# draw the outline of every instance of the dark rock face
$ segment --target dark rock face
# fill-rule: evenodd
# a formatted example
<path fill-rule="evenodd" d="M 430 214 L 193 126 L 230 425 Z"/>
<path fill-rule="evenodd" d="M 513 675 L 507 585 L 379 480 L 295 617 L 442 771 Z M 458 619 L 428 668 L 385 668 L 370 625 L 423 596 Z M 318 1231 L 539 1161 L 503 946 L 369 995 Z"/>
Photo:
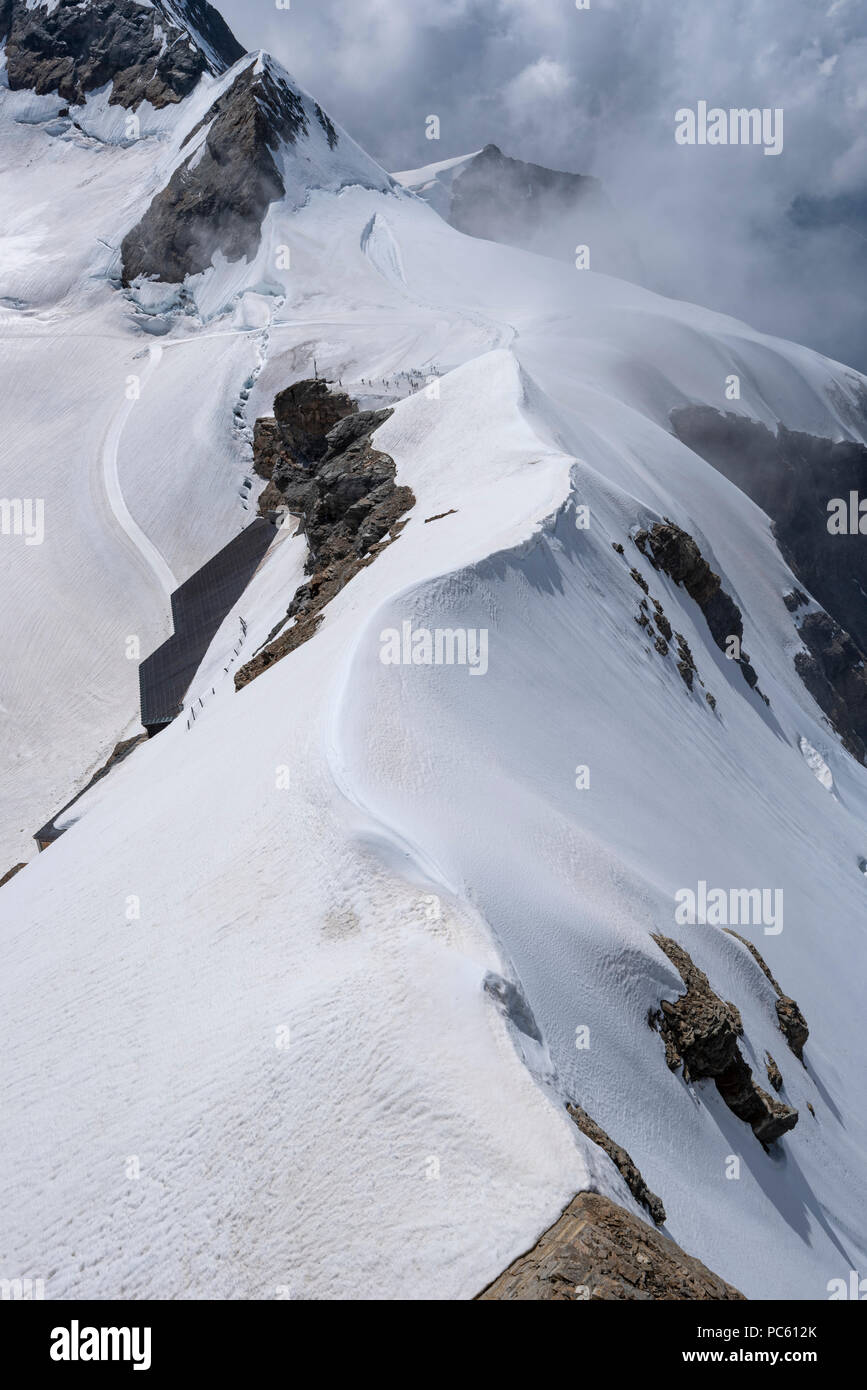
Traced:
<path fill-rule="evenodd" d="M 697 669 L 692 652 L 683 634 L 676 634 L 678 660 L 677 664 L 679 673 L 690 691 L 694 689 L 694 681 L 697 675 Z"/>
<path fill-rule="evenodd" d="M 714 992 L 706 975 L 696 966 L 687 952 L 670 938 L 655 934 L 653 939 L 671 960 L 686 985 L 686 993 L 673 1003 L 662 1000 L 659 1012 L 651 1017 L 652 1026 L 658 1028 L 665 1045 L 667 1065 L 674 1071 L 682 1064 L 684 1081 L 713 1079 L 726 1104 L 738 1118 L 749 1124 L 756 1136 L 766 1147 L 794 1127 L 798 1119 L 798 1112 L 774 1099 L 758 1086 L 738 1046 L 743 1029 L 740 1013 L 734 1005 L 724 1001 Z"/>
<path fill-rule="evenodd" d="M 798 623 L 798 631 L 809 651 L 796 653 L 795 666 L 804 684 L 839 735 L 846 749 L 863 763 L 867 760 L 867 673 L 864 656 L 849 635 L 826 612 L 810 612 Z"/>
<path fill-rule="evenodd" d="M 466 234 L 530 250 L 574 263 L 577 244 L 590 246 L 591 268 L 612 274 L 634 275 L 640 268 L 638 253 L 624 233 L 624 222 L 607 197 L 599 180 L 591 176 L 558 171 L 505 156 L 495 144 L 488 145 L 454 174 L 446 204 L 434 203 L 452 225 Z"/>
<path fill-rule="evenodd" d="M 157 0 L 147 7 L 130 0 L 60 0 L 50 13 L 43 7 L 28 9 L 25 0 L 6 0 L 0 7 L 0 39 L 7 37 L 6 57 L 10 87 L 45 94 L 57 91 L 63 100 L 75 104 L 83 102 L 88 92 L 112 81 L 111 103 L 135 108 L 145 99 L 158 108 L 179 101 L 191 91 L 205 71 L 223 72 L 243 55 L 243 50 L 217 11 L 203 0 L 180 0 L 170 8 Z"/>
<path fill-rule="evenodd" d="M 345 393 L 331 391 L 327 382 L 321 379 L 296 382 L 278 394 L 274 402 L 274 419 L 264 418 L 257 420 L 254 433 L 254 470 L 261 477 L 273 482 L 282 502 L 286 500 L 282 495 L 289 488 L 294 471 L 302 478 L 312 465 L 322 459 L 328 448 L 327 434 L 344 418 L 358 414 L 356 403 Z"/>
<path fill-rule="evenodd" d="M 331 120 L 318 103 L 315 108 L 317 118 L 326 135 L 330 149 L 334 149 L 338 142 L 338 137 L 337 132 Z"/>
<path fill-rule="evenodd" d="M 531 217 L 538 215 L 540 204 L 545 206 L 551 215 L 565 216 L 584 198 L 603 200 L 601 182 L 593 177 L 556 171 L 505 156 L 495 144 L 489 144 L 459 172 L 453 183 L 450 219 L 453 226 L 469 235 L 519 245 L 529 236 L 528 207 L 532 209 Z"/>
<path fill-rule="evenodd" d="M 568 1112 L 575 1123 L 587 1137 L 606 1152 L 620 1172 L 636 1200 L 644 1205 L 657 1225 L 663 1225 L 667 1217 L 661 1199 L 649 1189 L 640 1171 L 628 1153 L 619 1145 L 578 1105 L 570 1103 L 567 1107 Z"/>
<path fill-rule="evenodd" d="M 639 531 L 635 537 L 635 543 L 657 568 L 662 570 L 678 584 L 682 585 L 702 610 L 715 644 L 725 652 L 728 639 L 733 636 L 740 642 L 743 636 L 743 618 L 740 610 L 728 593 L 722 588 L 720 576 L 712 571 L 693 538 L 667 519 L 664 523 L 657 523 L 648 531 Z M 743 652 L 736 662 L 750 687 L 755 689 L 758 677 L 747 656 Z M 694 663 L 682 652 L 682 660 L 694 668 Z"/>
<path fill-rule="evenodd" d="M 776 1002 L 776 1010 L 781 1030 L 786 1038 L 791 1050 L 797 1058 L 803 1062 L 803 1049 L 809 1035 L 809 1030 L 796 1002 L 788 996 L 781 995 Z"/>
<path fill-rule="evenodd" d="M 238 690 L 311 637 L 322 620 L 324 607 L 349 581 L 399 535 L 416 500 L 409 488 L 395 486 L 395 461 L 371 445 L 371 434 L 390 417 L 391 411 L 359 412 L 355 403 L 343 393 L 330 394 L 324 381 L 306 381 L 294 384 L 275 399 L 275 421 L 259 421 L 254 432 L 255 469 L 270 481 L 265 493 L 268 507 L 281 506 L 301 517 L 309 548 L 306 571 L 311 577 L 295 594 L 285 619 L 272 634 L 268 644 L 236 674 L 235 683 Z M 290 619 L 293 626 L 281 631 Z"/>
<path fill-rule="evenodd" d="M 775 1060 L 771 1054 L 766 1051 L 766 1069 L 769 1081 L 774 1091 L 778 1092 L 782 1089 L 783 1083 L 783 1078 L 779 1068 Z"/>
<path fill-rule="evenodd" d="M 554 1224 L 528 1253 L 520 1257 L 477 1297 L 481 1301 L 517 1300 L 536 1301 L 703 1301 L 744 1300 L 744 1296 L 669 1239 L 601 1194 L 584 1192 L 577 1195 Z"/>
<path fill-rule="evenodd" d="M 674 631 L 660 601 L 650 594 L 649 586 L 640 571 L 634 565 L 630 570 L 630 576 L 647 597 L 641 598 L 635 620 L 654 644 L 654 649 L 663 659 L 669 655 L 672 640 L 676 643 L 675 661 L 679 675 L 689 691 L 693 692 L 696 680 L 703 689 L 705 685 L 700 676 L 692 652 L 684 635 Z M 648 531 L 640 531 L 635 538 L 635 542 L 646 556 L 645 546 L 650 538 Z M 705 691 L 705 700 L 712 710 L 716 710 L 716 699 L 709 691 Z M 616 552 L 625 557 L 624 547 L 618 543 L 612 543 Z M 649 597 L 652 601 L 654 612 L 651 616 Z M 660 568 L 651 557 L 656 568 Z"/>
<path fill-rule="evenodd" d="M 792 1052 L 803 1064 L 803 1049 L 809 1035 L 809 1031 L 806 1021 L 797 1004 L 792 998 L 784 994 L 781 987 L 772 974 L 763 957 L 753 943 L 731 928 L 723 928 L 727 933 L 737 939 L 748 949 L 777 994 L 776 1009 L 779 1025 Z"/>
<path fill-rule="evenodd" d="M 268 68 L 257 74 L 252 62 L 208 111 L 200 124 L 187 139 L 187 144 L 203 126 L 210 124 L 203 151 L 178 166 L 166 187 L 155 197 L 139 224 L 129 232 L 122 243 L 123 281 L 127 286 L 140 274 L 175 284 L 207 268 L 218 250 L 230 261 L 253 256 L 259 247 L 262 221 L 270 203 L 283 198 L 286 189 L 273 156 L 282 140 L 291 144 L 309 128 L 302 100 L 282 77 Z"/>
<path fill-rule="evenodd" d="M 780 424 L 776 436 L 764 424 L 698 405 L 673 411 L 670 421 L 678 437 L 749 496 L 770 517 L 781 552 L 795 574 L 862 651 L 867 651 L 867 599 L 860 586 L 864 576 L 864 536 L 832 535 L 827 529 L 829 500 L 848 497 L 852 490 L 867 498 L 867 447 L 851 441 L 837 441 L 788 430 Z"/>
<path fill-rule="evenodd" d="M 793 613 L 797 612 L 800 608 L 809 604 L 809 598 L 800 589 L 794 589 L 783 596 L 784 603 L 789 612 Z"/>
<path fill-rule="evenodd" d="M 867 447 L 851 441 L 838 442 L 778 427 L 776 436 L 763 424 L 707 407 L 688 407 L 672 412 L 672 426 L 680 439 L 750 496 L 769 515 L 780 550 L 790 567 L 827 611 L 803 615 L 797 627 L 808 650 L 795 656 L 797 673 L 851 754 L 863 762 L 867 761 L 867 602 L 862 584 L 864 536 L 828 533 L 828 502 L 833 498 L 848 499 L 851 491 L 867 497 Z M 810 601 L 798 588 L 783 597 L 787 608 L 795 614 Z"/>

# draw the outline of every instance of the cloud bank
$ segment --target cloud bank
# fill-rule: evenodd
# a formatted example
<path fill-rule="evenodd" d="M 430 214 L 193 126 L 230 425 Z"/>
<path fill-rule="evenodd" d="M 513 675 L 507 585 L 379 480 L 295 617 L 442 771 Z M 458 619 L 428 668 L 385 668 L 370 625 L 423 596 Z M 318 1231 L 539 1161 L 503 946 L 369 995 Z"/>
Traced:
<path fill-rule="evenodd" d="M 600 177 L 639 241 L 646 282 L 653 288 L 718 308 L 867 370 L 867 329 L 860 303 L 867 264 L 867 8 L 853 0 L 590 0 L 587 10 L 568 0 L 291 0 L 291 9 L 277 9 L 275 0 L 224 0 L 223 11 L 246 47 L 266 47 L 389 169 L 405 169 L 495 144 L 516 158 Z M 701 102 L 721 108 L 782 108 L 785 147 L 774 159 L 755 146 L 677 145 L 674 112 Z M 440 141 L 425 139 L 426 117 L 440 116 Z"/>

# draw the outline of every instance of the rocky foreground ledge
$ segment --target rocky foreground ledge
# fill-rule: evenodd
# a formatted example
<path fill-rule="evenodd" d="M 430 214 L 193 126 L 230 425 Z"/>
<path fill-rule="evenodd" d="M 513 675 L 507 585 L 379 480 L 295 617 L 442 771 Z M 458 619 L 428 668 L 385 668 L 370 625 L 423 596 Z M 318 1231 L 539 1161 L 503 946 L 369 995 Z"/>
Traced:
<path fill-rule="evenodd" d="M 594 1192 L 580 1192 L 531 1250 L 514 1262 L 478 1296 L 477 1300 L 592 1301 L 690 1301 L 745 1300 L 745 1296 L 672 1241 L 606 1197 Z"/>

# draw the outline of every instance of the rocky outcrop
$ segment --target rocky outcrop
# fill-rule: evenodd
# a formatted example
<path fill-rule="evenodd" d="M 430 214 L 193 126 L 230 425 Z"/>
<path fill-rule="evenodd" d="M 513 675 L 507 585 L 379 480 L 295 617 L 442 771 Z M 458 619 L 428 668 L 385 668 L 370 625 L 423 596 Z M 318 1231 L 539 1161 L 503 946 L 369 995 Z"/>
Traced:
<path fill-rule="evenodd" d="M 803 1049 L 809 1035 L 809 1030 L 805 1019 L 794 999 L 786 995 L 770 970 L 761 954 L 753 943 L 731 928 L 724 928 L 727 934 L 734 937 L 748 949 L 777 994 L 776 1011 L 780 1028 L 784 1035 L 791 1051 L 803 1064 Z"/>
<path fill-rule="evenodd" d="M 265 516 L 274 506 L 286 505 L 285 493 L 292 485 L 293 477 L 304 483 L 312 466 L 320 461 L 328 450 L 328 434 L 341 419 L 358 412 L 357 405 L 346 393 L 332 391 L 325 379 L 317 378 L 294 383 L 276 396 L 274 403 L 274 416 L 256 420 L 253 443 L 254 471 L 274 486 L 265 490 L 259 500 L 259 512 Z"/>
<path fill-rule="evenodd" d="M 808 606 L 810 601 L 807 595 L 800 590 L 796 588 L 791 591 L 783 595 L 783 601 L 789 612 L 796 613 L 801 607 Z"/>
<path fill-rule="evenodd" d="M 720 576 L 711 570 L 694 539 L 688 533 L 666 518 L 664 522 L 655 524 L 651 529 L 639 531 L 634 538 L 637 546 L 656 568 L 662 570 L 676 583 L 682 585 L 701 609 L 716 645 L 725 653 L 733 637 L 737 639 L 739 655 L 733 658 L 751 689 L 757 687 L 757 675 L 746 654 L 739 650 L 743 635 L 743 619 L 740 609 L 722 586 Z"/>
<path fill-rule="evenodd" d="M 805 1020 L 796 1002 L 790 997 L 781 994 L 776 1003 L 776 1011 L 780 1027 L 792 1052 L 803 1063 L 803 1049 L 809 1035 L 809 1030 Z"/>
<path fill-rule="evenodd" d="M 620 1172 L 636 1200 L 646 1208 L 657 1225 L 665 1224 L 666 1213 L 661 1199 L 648 1188 L 639 1169 L 625 1149 L 618 1145 L 578 1104 L 568 1103 L 567 1108 L 569 1115 L 585 1135 L 606 1152 Z"/>
<path fill-rule="evenodd" d="M 766 1070 L 769 1081 L 774 1091 L 778 1092 L 782 1089 L 783 1083 L 783 1078 L 778 1065 L 772 1055 L 766 1051 L 765 1058 Z"/>
<path fill-rule="evenodd" d="M 281 142 L 292 144 L 310 129 L 303 101 L 283 76 L 266 63 L 261 70 L 251 61 L 185 140 L 188 145 L 204 127 L 208 126 L 203 148 L 197 147 L 176 169 L 167 185 L 153 200 L 140 222 L 127 234 L 122 243 L 123 283 L 128 286 L 139 274 L 174 283 L 208 268 L 218 250 L 231 262 L 254 256 L 260 243 L 262 221 L 270 204 L 284 197 L 286 189 L 274 156 Z"/>
<path fill-rule="evenodd" d="M 700 676 L 692 653 L 686 638 L 680 633 L 674 631 L 659 600 L 650 595 L 649 585 L 639 570 L 633 566 L 630 570 L 630 576 L 647 597 L 641 598 L 635 620 L 654 644 L 653 648 L 662 659 L 668 657 L 672 640 L 676 645 L 675 663 L 680 676 L 689 691 L 693 692 L 695 680 L 704 690 L 704 683 Z M 716 698 L 705 689 L 705 701 L 712 710 L 716 709 Z M 618 543 L 612 543 L 614 549 L 620 556 L 625 557 L 624 547 Z M 639 532 L 643 544 L 648 532 Z M 652 601 L 654 612 L 650 612 L 649 597 Z"/>
<path fill-rule="evenodd" d="M 333 150 L 337 146 L 339 138 L 335 127 L 333 123 L 318 103 L 316 103 L 315 108 L 316 116 L 327 138 L 329 149 Z"/>
<path fill-rule="evenodd" d="M 554 170 L 506 156 L 495 144 L 489 144 L 479 152 L 438 173 L 425 170 L 419 182 L 402 175 L 402 181 L 462 233 L 523 248 L 575 264 L 577 242 L 590 249 L 592 269 L 633 279 L 641 271 L 640 258 L 622 216 L 613 206 L 598 179 L 591 176 Z"/>
<path fill-rule="evenodd" d="M 564 217 L 574 212 L 576 207 L 590 203 L 607 204 L 600 181 L 592 176 L 561 172 L 507 157 L 495 144 L 489 144 L 463 167 L 453 181 L 449 220 L 454 227 L 469 235 L 523 246 L 532 241 L 533 226 L 543 207 L 549 217 Z"/>
<path fill-rule="evenodd" d="M 774 1099 L 757 1084 L 738 1046 L 743 1030 L 741 1016 L 734 1004 L 725 1001 L 713 991 L 707 976 L 696 966 L 687 952 L 675 940 L 654 934 L 653 939 L 677 969 L 686 987 L 686 992 L 673 1003 L 662 999 L 659 1010 L 651 1015 L 650 1022 L 660 1032 L 665 1046 L 666 1062 L 672 1071 L 682 1066 L 684 1081 L 712 1079 L 729 1109 L 752 1128 L 757 1138 L 767 1147 L 796 1125 L 799 1112 Z"/>
<path fill-rule="evenodd" d="M 0 880 L 0 887 L 4 886 L 7 883 L 19 872 L 26 867 L 26 863 L 19 863 L 6 873 Z"/>
<path fill-rule="evenodd" d="M 780 423 L 776 435 L 762 423 L 701 405 L 674 410 L 670 421 L 679 438 L 731 481 L 769 515 L 780 550 L 790 567 L 826 611 L 802 614 L 796 624 L 807 649 L 794 657 L 798 674 L 850 753 L 863 763 L 867 762 L 867 598 L 861 582 L 863 575 L 863 535 L 828 531 L 829 503 L 837 497 L 848 505 L 851 493 L 867 498 L 867 447 L 854 441 L 838 441 L 785 429 Z M 811 601 L 797 588 L 783 597 L 787 608 L 795 615 Z"/>
<path fill-rule="evenodd" d="M 863 652 L 867 650 L 867 596 L 862 588 L 864 538 L 859 534 L 830 534 L 828 528 L 828 502 L 834 498 L 848 499 L 853 490 L 867 498 L 867 447 L 854 441 L 839 441 L 789 430 L 779 424 L 776 434 L 757 421 L 704 406 L 690 406 L 673 411 L 671 425 L 679 438 L 743 491 L 770 517 L 781 552 L 800 581 Z"/>
<path fill-rule="evenodd" d="M 795 654 L 795 666 L 805 686 L 840 737 L 845 748 L 862 763 L 867 762 L 867 669 L 864 656 L 852 639 L 826 612 L 809 612 L 798 624 L 798 631 L 808 650 Z"/>
<path fill-rule="evenodd" d="M 9 0 L 0 7 L 0 41 L 6 37 L 6 63 L 10 88 L 57 94 L 68 103 L 81 104 L 89 92 L 112 82 L 110 102 L 135 109 L 145 99 L 158 108 L 179 101 L 191 91 L 205 72 L 221 73 L 243 56 L 243 50 L 218 12 L 203 0 L 176 0 L 171 6 L 156 0 L 146 5 L 130 0 L 59 0 L 52 6 L 27 4 L 27 0 Z"/>
<path fill-rule="evenodd" d="M 400 534 L 415 498 L 410 488 L 397 486 L 394 460 L 372 446 L 371 434 L 390 417 L 391 411 L 359 412 L 354 401 L 340 392 L 329 399 L 327 385 L 316 380 L 297 383 L 275 400 L 275 419 L 254 431 L 257 473 L 269 478 L 269 507 L 277 503 L 301 518 L 308 544 L 306 571 L 311 578 L 299 587 L 280 626 L 272 632 L 267 645 L 235 675 L 238 690 L 311 637 L 322 620 L 324 607 L 363 568 Z"/>
<path fill-rule="evenodd" d="M 476 1297 L 482 1301 L 518 1300 L 527 1301 L 717 1301 L 744 1300 L 744 1295 L 685 1252 L 677 1244 L 606 1197 L 596 1193 L 584 1192 L 577 1195 L 550 1229 L 545 1232 L 534 1247 L 518 1259 Z"/>

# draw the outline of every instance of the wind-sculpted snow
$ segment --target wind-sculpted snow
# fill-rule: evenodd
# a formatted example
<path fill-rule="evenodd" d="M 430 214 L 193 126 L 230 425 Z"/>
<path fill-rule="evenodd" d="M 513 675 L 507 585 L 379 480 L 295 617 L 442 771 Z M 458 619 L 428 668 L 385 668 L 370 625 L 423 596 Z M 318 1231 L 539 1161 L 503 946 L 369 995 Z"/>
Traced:
<path fill-rule="evenodd" d="M 86 793 L 65 836 L 0 889 L 4 1039 L 2 1269 L 46 1277 L 46 1297 L 472 1297 L 531 1245 L 579 1190 L 594 1188 L 641 1215 L 616 1167 L 568 1118 L 565 1100 L 578 1104 L 627 1151 L 668 1213 L 667 1228 L 685 1249 L 750 1296 L 824 1297 L 827 1280 L 863 1266 L 865 1139 L 860 1033 L 867 772 L 844 751 L 793 668 L 799 632 L 784 599 L 796 586 L 759 507 L 670 433 L 669 411 L 688 402 L 719 403 L 730 371 L 740 374 L 743 412 L 772 426 L 849 438 L 862 380 L 839 366 L 709 312 L 454 231 L 417 199 L 364 185 L 353 148 L 309 122 L 333 181 L 293 186 L 266 210 L 255 254 L 232 262 L 223 254 L 181 286 L 119 289 L 119 244 L 178 166 L 182 142 L 225 89 L 229 73 L 198 88 L 176 117 L 143 111 L 144 138 L 125 148 L 104 138 L 112 116 L 100 96 L 59 136 L 4 90 L 1 239 L 16 251 L 0 274 L 9 496 L 46 499 L 44 545 L 2 536 L 3 723 L 8 867 L 32 830 L 83 786 L 134 717 L 136 665 L 126 654 L 131 635 L 146 652 L 168 633 L 166 597 L 104 497 L 105 444 L 122 410 L 116 473 L 128 514 L 181 582 L 246 524 L 250 458 L 232 423 L 240 398 L 251 421 L 270 412 L 276 393 L 318 371 L 371 411 L 393 411 L 372 437 L 417 500 L 402 533 L 333 598 L 313 638 L 237 694 L 234 670 L 264 643 L 304 580 L 305 540 L 289 523 L 212 644 L 191 688 L 201 715 L 176 722 Z M 782 1102 L 799 1110 L 800 1124 L 768 1155 L 706 1082 L 695 1095 L 669 1069 L 647 1013 L 684 989 L 651 933 L 677 940 L 744 1021 L 743 1054 L 755 1072 L 781 1042 L 772 989 L 725 924 L 761 941 L 762 957 L 810 1022 L 804 1062 L 782 1063 Z M 667 518 L 689 535 L 737 608 L 766 705 L 714 642 L 700 608 L 630 538 Z M 774 921 L 676 922 L 676 894 L 700 885 L 784 892 Z M 635 568 L 688 646 L 715 710 L 653 648 L 636 620 Z M 492 975 L 514 986 L 539 1037 L 521 1032 L 484 987 Z M 800 739 L 821 750 L 837 795 L 831 798 L 803 759 Z M 143 369 L 156 332 L 163 355 L 150 377 Z"/>
<path fill-rule="evenodd" d="M 775 736 L 758 701 L 716 649 L 698 608 L 666 581 L 665 606 L 720 689 L 720 724 L 686 695 L 674 671 L 660 671 L 630 614 L 631 580 L 610 541 L 627 539 L 624 497 L 584 466 L 575 469 L 572 503 L 591 506 L 592 530 L 577 531 L 572 504 L 562 507 L 532 540 L 403 592 L 376 614 L 359 643 L 340 712 L 340 768 L 361 806 L 418 847 L 419 856 L 437 865 L 441 891 L 463 895 L 480 909 L 513 965 L 555 1061 L 564 1093 L 575 1097 L 629 1149 L 651 1187 L 663 1197 L 675 1238 L 753 1296 L 821 1297 L 836 1268 L 860 1257 L 850 1233 L 864 1226 L 861 1196 L 845 1176 L 863 1164 L 862 1096 L 858 1064 L 843 1065 L 848 1030 L 856 1027 L 858 987 L 849 973 L 862 953 L 853 932 L 826 933 L 829 911 L 846 923 L 863 911 L 855 862 L 865 807 L 862 773 L 841 755 L 850 810 L 828 816 L 813 778 L 803 775 L 796 728 Z M 684 1084 L 660 1075 L 661 1049 L 646 1025 L 647 1009 L 681 991 L 649 940 L 651 931 L 675 932 L 675 893 L 697 881 L 779 884 L 788 911 L 782 937 L 762 937 L 764 950 L 811 1017 L 817 1008 L 828 1026 L 823 1041 L 812 1031 L 807 1072 L 786 1068 L 786 1103 L 815 1109 L 823 1130 L 786 1136 L 791 1161 L 782 1165 L 703 1090 L 700 1113 Z M 485 680 L 473 681 L 455 667 L 383 666 L 377 660 L 378 635 L 408 618 L 416 630 L 490 628 L 490 664 Z M 687 929 L 682 938 L 713 984 L 742 1011 L 751 1064 L 779 1042 L 775 1015 L 723 935 L 709 926 Z M 409 423 L 400 413 L 377 434 L 419 489 L 418 476 L 448 444 Z M 775 705 L 793 710 L 791 671 L 761 643 L 753 644 Z M 482 410 L 463 435 L 463 462 L 503 446 Z M 641 461 L 663 479 L 675 465 L 680 450 L 662 430 Z M 754 622 L 771 597 L 751 584 L 746 609 Z M 417 508 L 439 509 L 455 495 L 439 486 Z M 728 1154 L 743 1155 L 739 1182 L 726 1182 Z M 818 861 L 834 886 L 833 905 L 815 876 Z M 745 518 L 750 505 L 732 493 L 726 509 Z M 590 1047 L 578 1051 L 575 1030 L 589 1028 Z M 578 791 L 575 773 L 589 768 L 589 788 Z M 711 480 L 694 482 L 697 506 Z M 586 455 L 587 437 L 572 441 Z"/>

